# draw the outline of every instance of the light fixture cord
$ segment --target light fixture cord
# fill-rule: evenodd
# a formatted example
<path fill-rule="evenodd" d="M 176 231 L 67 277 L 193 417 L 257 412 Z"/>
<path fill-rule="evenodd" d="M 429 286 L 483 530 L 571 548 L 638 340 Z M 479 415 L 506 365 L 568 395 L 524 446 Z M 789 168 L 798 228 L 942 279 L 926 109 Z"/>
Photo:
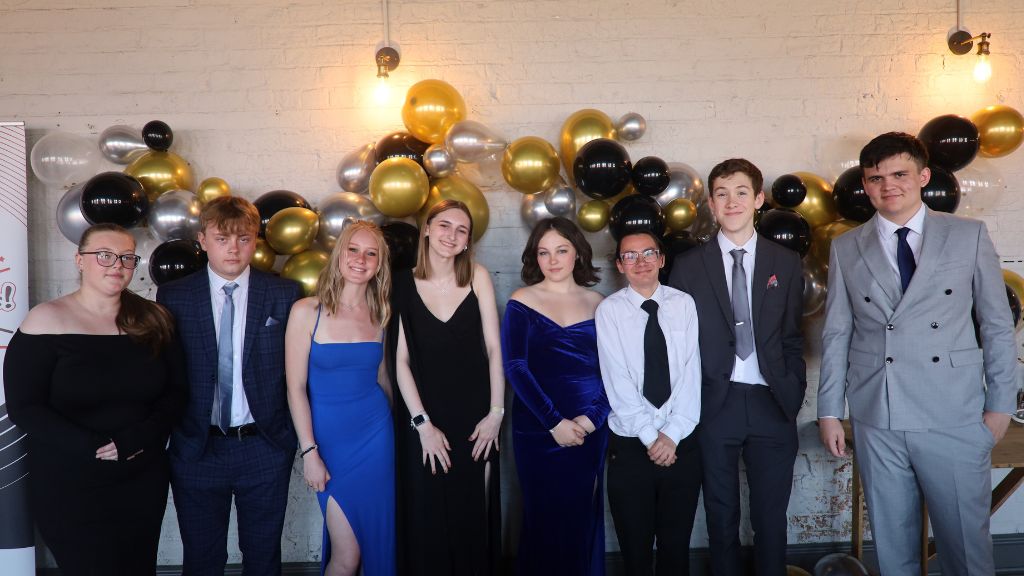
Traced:
<path fill-rule="evenodd" d="M 957 18 L 956 29 L 958 31 L 962 29 L 962 21 L 960 0 L 956 0 L 956 14 Z M 383 1 L 386 3 L 386 0 Z M 385 13 L 386 15 L 386 8 Z"/>
<path fill-rule="evenodd" d="M 382 14 L 383 22 L 384 42 L 384 46 L 390 46 L 389 21 L 388 0 L 382 0 Z M 959 0 L 958 0 L 958 7 L 959 5 Z"/>

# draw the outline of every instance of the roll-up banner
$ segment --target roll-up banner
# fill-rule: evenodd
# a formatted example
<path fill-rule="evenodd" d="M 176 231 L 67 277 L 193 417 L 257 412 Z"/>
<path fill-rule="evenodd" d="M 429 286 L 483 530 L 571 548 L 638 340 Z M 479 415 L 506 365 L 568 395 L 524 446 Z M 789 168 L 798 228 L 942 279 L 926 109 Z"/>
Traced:
<path fill-rule="evenodd" d="M 25 128 L 23 122 L 0 122 L 0 366 L 5 358 L 9 341 L 28 311 L 27 197 Z M 35 574 L 35 557 L 33 527 L 28 504 L 28 472 L 25 434 L 8 419 L 4 388 L 0 385 L 0 572 L 5 576 L 31 576 Z"/>

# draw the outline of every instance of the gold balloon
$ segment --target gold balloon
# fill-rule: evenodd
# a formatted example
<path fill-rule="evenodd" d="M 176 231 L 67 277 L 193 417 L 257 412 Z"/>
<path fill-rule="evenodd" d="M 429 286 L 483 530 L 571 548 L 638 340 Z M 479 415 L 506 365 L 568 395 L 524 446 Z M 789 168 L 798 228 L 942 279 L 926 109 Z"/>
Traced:
<path fill-rule="evenodd" d="M 689 198 L 677 198 L 669 203 L 664 209 L 665 222 L 666 226 L 666 234 L 683 232 L 693 224 L 697 214 L 697 207 Z"/>
<path fill-rule="evenodd" d="M 599 231 L 607 225 L 611 207 L 607 202 L 600 200 L 589 200 L 580 207 L 577 217 L 580 228 L 589 232 L 595 232 Z"/>
<path fill-rule="evenodd" d="M 255 268 L 264 272 L 271 272 L 275 263 L 277 254 L 275 253 L 266 239 L 258 238 L 256 244 L 256 249 L 251 264 Z"/>
<path fill-rule="evenodd" d="M 431 187 L 427 200 L 418 215 L 417 219 L 421 228 L 425 223 L 427 214 L 432 207 L 443 200 L 451 199 L 463 202 L 469 209 L 473 224 L 473 242 L 478 241 L 486 230 L 489 223 L 489 206 L 484 195 L 475 184 L 458 175 L 452 175 L 447 177 L 436 179 Z"/>
<path fill-rule="evenodd" d="M 319 217 L 313 210 L 293 206 L 279 211 L 270 219 L 266 227 L 266 238 L 271 248 L 278 254 L 294 255 L 308 250 L 316 238 L 319 227 Z"/>
<path fill-rule="evenodd" d="M 615 132 L 614 123 L 608 115 L 598 110 L 592 109 L 583 109 L 574 113 L 567 118 L 563 124 L 560 137 L 560 155 L 570 181 L 573 181 L 573 166 L 577 153 L 586 143 L 599 138 L 615 138 Z"/>
<path fill-rule="evenodd" d="M 422 207 L 429 193 L 429 180 L 423 168 L 412 159 L 401 157 L 394 157 L 383 160 L 372 172 L 369 184 L 369 193 L 371 200 L 380 212 L 387 216 L 400 218 L 414 214 Z"/>
<path fill-rule="evenodd" d="M 466 118 L 466 105 L 464 99 L 455 88 L 446 82 L 434 79 L 419 81 L 409 88 L 402 109 L 402 119 L 408 131 L 421 141 L 436 144 L 442 142 L 449 128 L 454 124 Z"/>
<path fill-rule="evenodd" d="M 631 181 L 625 187 L 622 192 L 612 197 L 602 200 L 610 206 L 614 206 L 618 201 L 627 196 L 631 195 L 636 194 L 636 190 Z"/>
<path fill-rule="evenodd" d="M 980 154 L 985 157 L 1000 157 L 1010 154 L 1020 146 L 1024 140 L 1024 116 L 1012 107 L 1001 105 L 994 105 L 981 109 L 971 117 L 971 121 L 977 126 L 980 136 Z"/>
<path fill-rule="evenodd" d="M 309 250 L 291 256 L 285 263 L 281 272 L 281 277 L 297 281 L 302 285 L 303 291 L 306 296 L 312 296 L 316 292 L 319 276 L 323 268 L 328 264 L 329 256 L 326 252 L 318 250 Z"/>
<path fill-rule="evenodd" d="M 1005 285 L 1016 294 L 1018 300 L 1024 303 L 1024 277 L 1010 270 L 1003 269 L 1002 272 Z M 1024 323 L 1024 315 L 1022 313 L 1015 326 L 1015 330 L 1019 331 Z"/>
<path fill-rule="evenodd" d="M 153 150 L 142 154 L 124 169 L 124 173 L 137 179 L 142 184 L 151 204 L 159 195 L 174 189 L 193 190 L 194 184 L 193 172 L 189 163 L 179 156 L 173 153 Z"/>
<path fill-rule="evenodd" d="M 533 194 L 550 188 L 556 181 L 559 175 L 560 165 L 558 156 L 553 146 L 541 137 L 527 136 L 513 141 L 505 150 L 501 169 L 506 182 L 513 188 L 525 194 Z"/>
<path fill-rule="evenodd" d="M 226 181 L 218 177 L 210 177 L 202 181 L 196 189 L 196 195 L 201 205 L 219 197 L 230 196 L 231 192 L 230 187 Z"/>
<path fill-rule="evenodd" d="M 843 219 L 823 225 L 812 230 L 812 239 L 811 246 L 808 258 L 815 260 L 826 266 L 829 262 L 831 242 L 840 235 L 859 226 L 861 223 L 851 220 Z"/>
<path fill-rule="evenodd" d="M 793 209 L 804 218 L 813 229 L 836 220 L 838 216 L 832 193 L 832 185 L 819 176 L 808 172 L 794 172 L 805 184 L 807 191 L 805 199 Z"/>
<path fill-rule="evenodd" d="M 786 568 L 787 569 L 786 576 L 812 576 L 809 572 L 803 569 L 796 566 L 791 565 L 787 565 Z"/>

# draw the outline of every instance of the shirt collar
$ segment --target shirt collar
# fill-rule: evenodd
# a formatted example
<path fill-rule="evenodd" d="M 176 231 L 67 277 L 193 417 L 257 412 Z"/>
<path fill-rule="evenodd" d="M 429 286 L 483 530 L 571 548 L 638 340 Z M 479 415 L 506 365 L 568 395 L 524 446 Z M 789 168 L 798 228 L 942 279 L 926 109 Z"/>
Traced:
<path fill-rule="evenodd" d="M 898 229 L 905 227 L 922 236 L 925 217 L 927 209 L 925 204 L 922 203 L 918 210 L 903 227 L 885 218 L 879 212 L 878 217 L 878 225 L 884 237 L 887 238 L 895 234 Z"/>
<path fill-rule="evenodd" d="M 644 302 L 649 299 L 656 301 L 660 306 L 663 302 L 664 298 L 664 293 L 663 286 L 659 283 L 653 294 L 652 294 L 650 298 L 646 298 L 628 285 L 625 288 L 625 292 L 627 300 L 633 307 L 639 309 Z"/>
<path fill-rule="evenodd" d="M 720 229 L 717 235 L 718 240 L 718 244 L 724 256 L 731 256 L 731 251 L 738 248 L 745 250 L 747 254 L 754 256 L 756 250 L 756 246 L 758 234 L 756 232 L 752 234 L 750 239 L 741 246 L 734 244 Z"/>
<path fill-rule="evenodd" d="M 247 292 L 250 276 L 250 271 L 251 267 L 247 266 L 243 272 L 238 277 L 233 280 L 228 280 L 223 278 L 213 271 L 208 264 L 208 275 L 211 288 L 215 293 L 220 293 L 225 285 L 230 282 L 234 282 L 242 291 Z"/>

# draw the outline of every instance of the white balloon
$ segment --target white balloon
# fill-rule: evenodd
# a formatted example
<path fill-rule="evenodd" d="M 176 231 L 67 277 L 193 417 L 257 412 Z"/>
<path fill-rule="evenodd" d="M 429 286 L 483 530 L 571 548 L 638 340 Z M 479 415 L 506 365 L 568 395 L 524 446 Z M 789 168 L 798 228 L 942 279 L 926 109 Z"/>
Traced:
<path fill-rule="evenodd" d="M 146 295 L 155 286 L 149 275 L 149 259 L 154 249 L 161 244 L 161 241 L 153 236 L 150 228 L 146 227 L 137 227 L 129 230 L 135 241 L 135 254 L 140 257 L 140 261 L 135 270 L 129 289 L 142 295 Z"/>
<path fill-rule="evenodd" d="M 86 138 L 60 131 L 47 134 L 38 140 L 33 147 L 30 154 L 30 162 L 33 172 L 40 181 L 50 185 L 65 187 L 78 183 L 83 183 L 96 174 L 100 156 L 98 148 Z"/>
<path fill-rule="evenodd" d="M 984 217 L 999 205 L 1006 189 L 1005 182 L 1001 174 L 995 167 L 992 162 L 982 158 L 977 158 L 966 167 L 955 173 L 960 186 L 960 202 L 955 214 L 976 218 Z"/>

